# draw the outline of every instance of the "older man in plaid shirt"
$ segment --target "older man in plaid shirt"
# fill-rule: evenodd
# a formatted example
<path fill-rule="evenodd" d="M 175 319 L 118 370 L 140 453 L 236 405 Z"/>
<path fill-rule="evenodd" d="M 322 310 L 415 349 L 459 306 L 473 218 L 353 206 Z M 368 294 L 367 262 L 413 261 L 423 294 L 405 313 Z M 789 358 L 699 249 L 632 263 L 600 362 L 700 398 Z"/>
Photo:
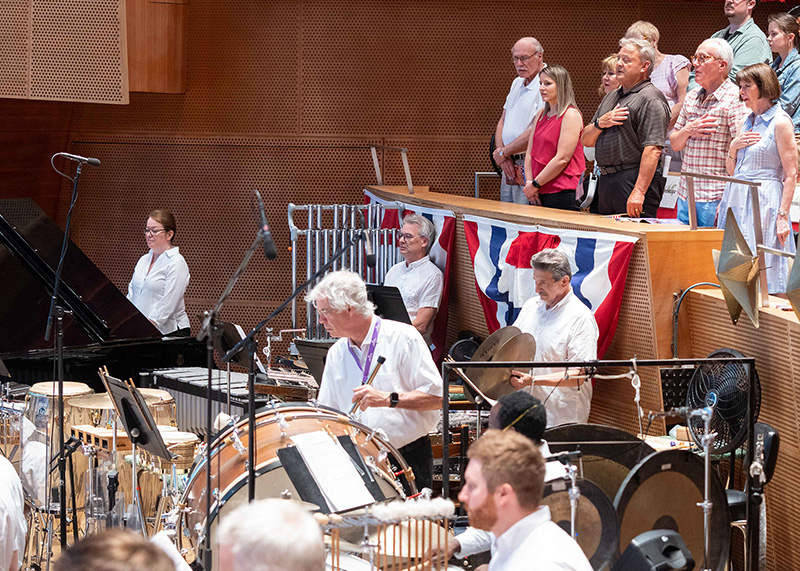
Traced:
<path fill-rule="evenodd" d="M 696 80 L 700 87 L 693 89 L 687 95 L 670 139 L 672 149 L 683 152 L 683 171 L 720 176 L 727 176 L 725 161 L 731 141 L 736 136 L 747 113 L 747 109 L 739 99 L 738 88 L 727 78 L 734 60 L 732 49 L 728 43 L 718 38 L 712 38 L 702 42 L 691 59 L 694 67 Z M 694 184 L 698 226 L 714 226 L 718 207 L 726 183 L 719 181 L 697 178 Z M 686 179 L 681 177 L 678 193 L 678 219 L 685 223 L 689 222 Z"/>

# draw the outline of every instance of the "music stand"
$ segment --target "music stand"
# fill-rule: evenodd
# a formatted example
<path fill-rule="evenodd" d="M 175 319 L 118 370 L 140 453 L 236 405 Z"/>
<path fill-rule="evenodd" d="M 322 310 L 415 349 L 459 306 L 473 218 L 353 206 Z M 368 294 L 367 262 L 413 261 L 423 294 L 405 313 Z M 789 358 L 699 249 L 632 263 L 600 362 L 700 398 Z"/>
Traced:
<path fill-rule="evenodd" d="M 224 355 L 245 337 L 245 332 L 238 324 L 217 320 L 216 322 L 221 330 L 219 335 L 214 337 L 214 345 L 215 349 L 220 356 Z M 230 359 L 229 363 L 234 363 L 250 370 L 250 355 L 246 350 L 241 350 Z M 266 370 L 259 358 L 255 355 L 255 364 L 259 371 L 266 374 Z"/>
<path fill-rule="evenodd" d="M 104 374 L 100 376 L 110 396 L 116 412 L 122 423 L 130 439 L 132 446 L 132 494 L 134 509 L 142 526 L 142 532 L 146 537 L 146 526 L 143 516 L 141 503 L 138 498 L 137 467 L 137 445 L 141 446 L 152 454 L 171 462 L 176 456 L 171 453 L 164 442 L 150 411 L 142 395 L 130 380 L 124 381 Z"/>
<path fill-rule="evenodd" d="M 374 284 L 366 284 L 367 292 L 369 300 L 376 305 L 376 314 L 381 317 L 387 319 L 401 322 L 411 324 L 411 320 L 399 290 L 397 287 Z"/>
<path fill-rule="evenodd" d="M 295 338 L 293 341 L 305 363 L 309 371 L 318 383 L 321 388 L 323 374 L 327 353 L 330 348 L 337 340 L 314 340 Z"/>

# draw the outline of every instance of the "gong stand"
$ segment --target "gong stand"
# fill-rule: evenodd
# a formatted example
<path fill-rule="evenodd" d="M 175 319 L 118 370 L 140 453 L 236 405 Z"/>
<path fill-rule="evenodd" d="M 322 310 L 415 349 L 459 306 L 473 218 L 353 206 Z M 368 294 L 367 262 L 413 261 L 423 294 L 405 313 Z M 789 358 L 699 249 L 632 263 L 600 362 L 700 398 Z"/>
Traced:
<path fill-rule="evenodd" d="M 632 369 L 639 367 L 662 367 L 669 368 L 718 364 L 741 364 L 749 368 L 749 390 L 747 432 L 747 450 L 754 450 L 755 370 L 755 359 L 746 357 L 726 357 L 722 358 L 626 360 L 564 361 L 545 362 L 527 361 L 512 362 L 492 361 L 444 361 L 441 366 L 442 379 L 449 379 L 451 370 L 455 369 L 488 368 L 563 368 L 564 370 L 578 368 L 591 372 L 590 378 L 599 367 L 628 367 Z M 745 571 L 757 571 L 760 552 L 759 543 L 760 520 L 759 515 L 759 506 L 762 500 L 762 488 L 757 474 L 751 469 L 746 489 L 747 499 L 747 519 L 746 538 L 749 551 Z M 706 470 L 704 502 L 700 506 L 704 511 L 704 569 L 708 566 L 708 555 L 710 551 L 709 523 L 712 506 L 708 498 L 710 483 L 710 472 Z M 443 484 L 442 496 L 449 497 L 450 487 L 449 451 L 450 437 L 449 431 L 445 430 L 443 436 L 442 480 Z M 443 426 L 449 426 L 449 404 L 448 391 L 444 390 L 442 401 Z M 706 452 L 706 462 L 710 461 L 710 446 L 714 439 L 702 440 Z M 708 435 L 712 415 L 702 413 Z"/>

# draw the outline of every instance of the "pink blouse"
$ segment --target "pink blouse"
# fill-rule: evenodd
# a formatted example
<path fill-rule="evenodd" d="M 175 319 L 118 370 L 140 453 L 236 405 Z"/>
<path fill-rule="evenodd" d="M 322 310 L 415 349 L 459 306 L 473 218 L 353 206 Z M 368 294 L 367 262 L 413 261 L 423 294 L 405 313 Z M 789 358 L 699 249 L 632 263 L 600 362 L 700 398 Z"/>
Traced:
<path fill-rule="evenodd" d="M 536 124 L 531 150 L 531 164 L 532 176 L 529 180 L 533 180 L 556 155 L 563 119 L 563 115 L 548 117 L 544 113 Z M 580 176 L 585 171 L 585 163 L 583 149 L 579 139 L 570 160 L 562 172 L 549 182 L 541 186 L 538 193 L 545 194 L 556 193 L 565 190 L 575 190 Z"/>

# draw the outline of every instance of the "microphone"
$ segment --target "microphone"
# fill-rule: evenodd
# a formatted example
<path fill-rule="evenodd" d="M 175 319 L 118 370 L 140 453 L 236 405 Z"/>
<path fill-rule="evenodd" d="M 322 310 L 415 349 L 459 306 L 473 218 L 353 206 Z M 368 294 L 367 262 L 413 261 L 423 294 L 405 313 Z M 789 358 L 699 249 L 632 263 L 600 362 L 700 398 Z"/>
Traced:
<path fill-rule="evenodd" d="M 365 220 L 363 212 L 359 209 L 358 211 L 360 218 L 362 230 L 361 232 L 365 243 L 366 257 L 366 265 L 371 268 L 376 268 L 376 256 L 372 247 L 371 238 L 369 233 L 366 228 Z"/>
<path fill-rule="evenodd" d="M 61 156 L 68 159 L 81 163 L 89 164 L 91 166 L 100 166 L 100 160 L 96 158 L 89 158 L 71 154 L 65 153 L 57 153 L 57 155 Z"/>
<path fill-rule="evenodd" d="M 255 192 L 258 203 L 261 224 L 260 231 L 262 238 L 264 253 L 267 259 L 272 260 L 277 257 L 277 250 L 269 228 L 269 225 L 266 217 L 264 204 L 260 192 L 256 189 Z"/>

